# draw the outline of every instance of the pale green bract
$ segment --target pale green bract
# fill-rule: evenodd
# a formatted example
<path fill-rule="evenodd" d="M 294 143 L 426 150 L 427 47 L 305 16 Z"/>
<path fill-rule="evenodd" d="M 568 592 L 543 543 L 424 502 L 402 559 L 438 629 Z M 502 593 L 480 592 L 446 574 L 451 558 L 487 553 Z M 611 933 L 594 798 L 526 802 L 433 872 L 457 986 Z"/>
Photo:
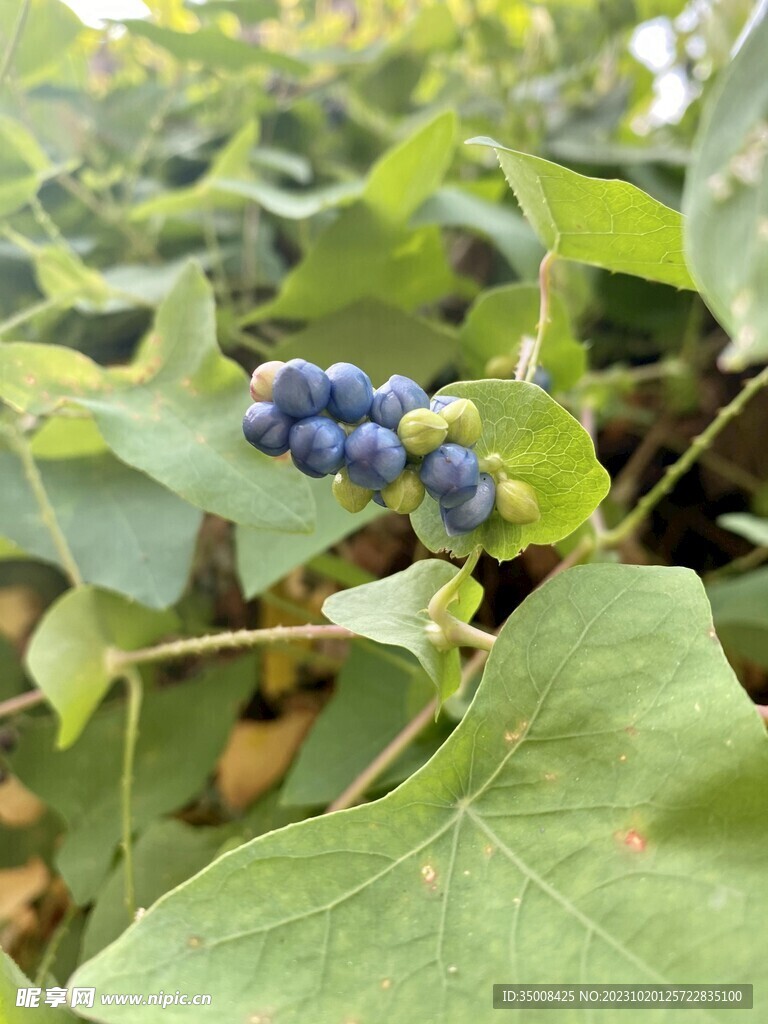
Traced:
<path fill-rule="evenodd" d="M 494 148 L 502 169 L 528 220 L 547 249 L 560 257 L 672 285 L 678 288 L 696 290 L 683 255 L 683 219 L 678 212 L 669 208 L 628 182 L 587 177 L 545 159 L 512 150 L 489 138 L 474 138 L 467 142 Z"/>
<path fill-rule="evenodd" d="M 520 526 L 505 522 L 495 510 L 480 527 L 469 533 L 449 538 L 443 527 L 437 502 L 428 497 L 410 518 L 419 537 L 431 551 L 446 550 L 459 557 L 467 556 L 478 544 L 499 561 L 513 558 L 529 544 L 552 544 L 569 535 L 593 512 L 608 492 L 610 477 L 597 461 L 591 437 L 574 418 L 538 386 L 520 381 L 486 381 L 452 383 L 438 392 L 472 399 L 480 410 L 484 433 L 475 447 L 479 460 L 495 454 L 501 456 L 507 476 L 529 483 L 536 491 L 541 517 L 536 523 Z"/>
<path fill-rule="evenodd" d="M 382 801 L 284 828 L 236 850 L 164 897 L 112 945 L 78 970 L 69 984 L 95 986 L 98 991 L 208 991 L 221 1021 L 270 1020 L 271 1024 L 420 1022 L 497 1024 L 498 1012 L 491 1009 L 491 984 L 501 982 L 713 982 L 750 983 L 763 975 L 764 950 L 753 938 L 762 932 L 768 908 L 763 881 L 768 827 L 768 748 L 762 724 L 713 637 L 707 601 L 695 574 L 683 569 L 595 565 L 568 570 L 531 595 L 506 624 L 490 656 L 481 687 L 461 724 L 429 763 Z M 210 1007 L 168 1006 L 162 1013 L 167 1024 L 208 1024 Z M 108 1024 L 134 1024 L 136 1011 L 112 1004 L 82 1014 Z M 652 1015 L 657 1024 L 680 1024 L 679 1009 L 658 1009 Z M 648 1024 L 648 1009 L 620 1011 L 625 1024 Z M 575 1024 L 593 1022 L 593 1010 L 576 1008 L 567 1017 Z M 738 1024 L 744 1012 L 720 1008 L 716 1020 Z M 755 1014 L 766 1016 L 766 995 L 755 985 Z M 690 1023 L 710 1017 L 692 1009 Z"/>
<path fill-rule="evenodd" d="M 328 619 L 372 640 L 405 648 L 416 656 L 434 684 L 441 703 L 456 690 L 460 681 L 461 667 L 458 649 L 439 651 L 430 640 L 426 629 L 432 622 L 427 612 L 430 599 L 457 575 L 458 569 L 448 563 L 433 559 L 426 559 L 415 563 L 405 570 L 384 579 L 334 594 L 325 601 L 322 611 Z M 471 576 L 462 582 L 456 602 L 448 606 L 449 612 L 461 621 L 469 622 L 482 602 L 483 589 Z"/>

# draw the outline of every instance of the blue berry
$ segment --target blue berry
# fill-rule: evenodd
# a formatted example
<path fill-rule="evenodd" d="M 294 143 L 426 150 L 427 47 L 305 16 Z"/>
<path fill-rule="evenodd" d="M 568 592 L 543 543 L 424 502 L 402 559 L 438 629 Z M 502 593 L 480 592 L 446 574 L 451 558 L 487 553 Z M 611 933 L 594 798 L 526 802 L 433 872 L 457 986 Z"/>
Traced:
<path fill-rule="evenodd" d="M 345 449 L 349 476 L 353 483 L 377 492 L 396 479 L 405 467 L 406 461 L 406 452 L 397 435 L 392 431 L 376 423 L 367 422 L 358 427 L 347 437 Z"/>
<path fill-rule="evenodd" d="M 324 371 L 314 364 L 298 358 L 287 362 L 275 375 L 272 388 L 273 401 L 281 411 L 295 419 L 301 419 L 316 415 L 325 409 L 329 401 L 331 390 L 331 383 Z"/>
<path fill-rule="evenodd" d="M 273 402 L 256 402 L 248 408 L 243 419 L 243 433 L 248 442 L 263 453 L 272 456 L 280 456 L 289 450 L 289 433 L 295 422 L 293 418 L 285 414 Z"/>
<path fill-rule="evenodd" d="M 495 485 L 492 475 L 485 473 L 480 473 L 476 491 L 473 497 L 457 506 L 445 509 L 441 504 L 440 510 L 444 528 L 448 536 L 454 536 L 472 531 L 486 520 L 493 511 L 496 491 Z"/>
<path fill-rule="evenodd" d="M 380 506 L 384 508 L 388 507 L 382 496 L 380 491 L 375 491 L 373 495 L 373 501 Z"/>
<path fill-rule="evenodd" d="M 532 382 L 547 392 L 551 392 L 552 386 L 552 378 L 550 373 L 542 367 L 540 365 L 535 371 L 532 380 Z"/>
<path fill-rule="evenodd" d="M 436 413 L 439 413 L 447 406 L 458 400 L 457 396 L 443 395 L 439 395 L 432 398 L 430 405 L 430 410 Z"/>
<path fill-rule="evenodd" d="M 323 416 L 313 416 L 299 421 L 291 428 L 289 436 L 290 451 L 294 464 L 306 475 L 317 478 L 338 472 L 344 464 L 344 455 L 346 435 L 343 429 L 330 418 Z"/>
<path fill-rule="evenodd" d="M 424 457 L 420 473 L 422 481 L 430 495 L 441 502 L 442 507 L 451 508 L 461 504 L 474 496 L 479 481 L 479 465 L 477 457 L 473 451 L 455 443 L 446 443 Z"/>
<path fill-rule="evenodd" d="M 370 416 L 373 421 L 391 430 L 396 431 L 402 416 L 406 413 L 419 408 L 429 409 L 429 399 L 425 391 L 415 382 L 409 378 L 401 375 L 392 375 L 389 381 L 375 391 L 371 408 Z"/>
<path fill-rule="evenodd" d="M 331 384 L 330 400 L 327 405 L 328 412 L 338 420 L 349 423 L 355 423 L 367 416 L 370 410 L 373 398 L 373 388 L 369 377 L 364 371 L 350 363 L 338 362 L 329 367 L 326 372 Z"/>

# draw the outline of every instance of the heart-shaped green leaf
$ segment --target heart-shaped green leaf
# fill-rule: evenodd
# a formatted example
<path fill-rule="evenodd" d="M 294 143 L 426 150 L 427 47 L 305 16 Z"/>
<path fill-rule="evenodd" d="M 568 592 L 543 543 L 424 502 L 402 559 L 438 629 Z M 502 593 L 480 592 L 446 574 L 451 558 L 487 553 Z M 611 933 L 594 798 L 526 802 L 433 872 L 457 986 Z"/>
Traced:
<path fill-rule="evenodd" d="M 434 683 L 441 701 L 446 699 L 459 685 L 461 670 L 458 650 L 439 651 L 430 640 L 426 627 L 434 625 L 426 610 L 431 599 L 439 590 L 456 576 L 459 570 L 449 563 L 433 559 L 418 561 L 405 570 L 381 580 L 336 593 L 324 601 L 323 612 L 330 620 L 372 640 L 405 648 L 414 654 Z M 479 583 L 470 577 L 461 583 L 457 600 L 449 606 L 450 613 L 466 623 L 473 617 L 482 599 L 483 590 Z"/>
<path fill-rule="evenodd" d="M 768 361 L 768 298 L 764 284 L 768 275 L 768 105 L 768 77 L 765 73 L 766 49 L 768 45 L 768 17 L 761 18 L 724 74 L 699 130 L 693 162 L 687 176 L 684 205 L 687 215 L 686 254 L 702 295 L 732 339 L 722 356 L 723 367 L 737 371 L 752 363 Z"/>
<path fill-rule="evenodd" d="M 202 513 L 142 473 L 132 470 L 108 453 L 88 457 L 45 460 L 38 464 L 40 475 L 59 524 L 84 581 L 112 589 L 153 608 L 166 608 L 177 601 L 186 585 Z M 18 459 L 10 453 L 0 452 L 0 477 L 7 488 L 0 509 L 0 534 L 15 542 L 23 551 L 59 565 L 60 557 L 43 520 L 37 501 Z"/>
<path fill-rule="evenodd" d="M 121 783 L 125 725 L 124 701 L 112 701 L 94 715 L 76 744 L 64 751 L 54 749 L 55 726 L 51 716 L 28 718 L 20 724 L 18 745 L 10 757 L 10 765 L 21 781 L 67 822 L 66 837 L 57 845 L 56 864 L 77 903 L 84 904 L 93 898 L 111 865 L 121 834 Z M 132 786 L 132 823 L 139 832 L 152 820 L 184 806 L 203 789 L 242 705 L 255 685 L 255 664 L 252 656 L 214 665 L 189 681 L 147 692 L 142 704 Z"/>
<path fill-rule="evenodd" d="M 152 612 L 115 594 L 88 585 L 68 591 L 50 607 L 36 629 L 27 652 L 27 665 L 33 678 L 58 713 L 61 723 L 58 742 L 60 747 L 68 747 L 75 741 L 117 675 L 109 663 L 109 649 L 132 650 L 150 643 L 171 631 L 178 624 L 174 613 Z"/>
<path fill-rule="evenodd" d="M 499 561 L 513 558 L 529 544 L 552 544 L 572 533 L 595 509 L 608 491 L 610 477 L 596 459 L 592 439 L 573 417 L 538 386 L 520 381 L 485 380 L 450 384 L 437 393 L 472 399 L 480 410 L 484 431 L 475 448 L 480 459 L 498 454 L 508 477 L 530 484 L 535 490 L 541 515 L 537 522 L 520 526 L 504 521 L 496 509 L 480 527 L 469 533 L 449 538 L 443 527 L 437 502 L 428 497 L 410 518 L 421 541 L 432 551 L 448 550 L 457 557 L 464 557 L 479 545 Z"/>
<path fill-rule="evenodd" d="M 78 352 L 55 346 L 11 342 L 0 347 L 0 397 L 22 412 L 46 413 L 68 402 L 91 410 L 105 441 L 124 463 L 139 469 L 200 508 L 246 525 L 289 532 L 309 532 L 314 522 L 314 507 L 306 479 L 290 466 L 256 452 L 243 439 L 240 421 L 250 401 L 244 370 L 223 355 L 217 346 L 213 294 L 206 278 L 194 264 L 189 264 L 159 309 L 155 327 L 133 365 L 106 371 Z"/>
<path fill-rule="evenodd" d="M 26 977 L 16 964 L 4 951 L 0 948 L 0 1020 L 5 1024 L 75 1024 L 75 1018 L 68 1007 L 53 1007 L 44 1003 L 45 993 L 39 994 L 39 1005 L 35 1008 L 17 1005 L 17 996 L 20 989 L 35 989 L 34 983 Z"/>
<path fill-rule="evenodd" d="M 697 290 L 687 268 L 683 252 L 683 219 L 678 212 L 669 208 L 628 182 L 587 177 L 545 159 L 512 150 L 488 138 L 474 138 L 469 143 L 493 147 L 502 169 L 528 220 L 547 249 L 560 257 L 692 290 Z"/>
<path fill-rule="evenodd" d="M 507 623 L 492 651 L 481 686 L 463 721 L 431 761 L 397 790 L 371 805 L 289 826 L 228 854 L 156 904 L 114 944 L 78 970 L 71 982 L 107 991 L 208 991 L 223 1021 L 267 1018 L 274 1024 L 347 1021 L 384 1022 L 440 1020 L 440 1024 L 494 1023 L 490 987 L 497 982 L 712 982 L 753 983 L 764 971 L 763 935 L 768 911 L 764 882 L 768 821 L 768 747 L 763 726 L 712 635 L 710 612 L 700 583 L 689 570 L 594 564 L 563 573 L 529 597 Z M 172 1006 L 162 1012 L 170 1024 L 204 1024 L 211 1008 Z M 89 1014 L 99 1021 L 132 1023 L 131 1009 L 112 1005 Z M 658 1024 L 680 1024 L 679 1009 L 653 1011 Z M 755 1014 L 765 1016 L 768 1000 L 756 984 Z M 741 1021 L 744 1014 L 724 1008 L 715 1015 L 725 1023 Z M 628 1010 L 622 1020 L 645 1023 L 649 1012 Z"/>

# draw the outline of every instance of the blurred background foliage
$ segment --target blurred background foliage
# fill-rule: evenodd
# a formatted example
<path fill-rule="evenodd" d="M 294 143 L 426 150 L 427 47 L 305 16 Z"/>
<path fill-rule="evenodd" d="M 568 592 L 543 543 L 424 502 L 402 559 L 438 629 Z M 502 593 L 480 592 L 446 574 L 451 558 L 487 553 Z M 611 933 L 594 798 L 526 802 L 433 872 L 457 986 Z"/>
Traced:
<path fill-rule="evenodd" d="M 676 210 L 703 102 L 751 14 L 747 0 L 453 0 L 434 4 L 400 0 L 152 0 L 132 18 L 112 16 L 110 3 L 78 7 L 88 25 L 59 0 L 0 0 L 0 346 L 29 342 L 66 349 L 60 366 L 48 348 L 29 375 L 26 401 L 0 410 L 3 431 L 22 431 L 84 579 L 140 603 L 149 617 L 171 613 L 176 633 L 315 620 L 328 593 L 401 569 L 423 555 L 406 521 L 373 509 L 362 524 L 333 506 L 325 487 L 295 483 L 294 498 L 317 522 L 313 533 L 285 533 L 253 518 L 232 495 L 212 499 L 107 430 L 98 412 L 109 384 L 149 367 L 152 323 L 160 303 L 177 324 L 174 387 L 235 372 L 196 358 L 218 346 L 248 373 L 262 360 L 300 355 L 325 365 L 341 358 L 361 363 L 380 384 L 392 372 L 410 374 L 430 389 L 461 377 L 512 376 L 522 338 L 535 332 L 540 244 L 520 213 L 489 148 L 462 145 L 484 134 L 594 176 L 629 180 Z M 430 692 L 416 663 L 367 642 L 343 666 L 338 645 L 288 647 L 214 666 L 218 688 L 207 687 L 195 663 L 150 672 L 137 763 L 137 895 L 144 906 L 235 842 L 323 809 L 413 716 Z M 555 267 L 556 317 L 543 358 L 556 398 L 592 428 L 615 484 L 607 517 L 648 488 L 739 384 L 715 368 L 725 338 L 695 294 L 562 261 Z M 123 927 L 117 847 L 117 764 L 101 765 L 104 749 L 117 750 L 121 704 L 113 698 L 70 751 L 54 753 L 51 719 L 32 711 L 0 732 L 9 774 L 0 789 L 0 938 L 26 968 L 65 976 L 82 954 L 94 954 Z M 664 502 L 628 560 L 680 563 L 708 574 L 764 550 L 768 504 L 765 402 L 756 401 Z M 0 443 L 0 699 L 28 687 L 19 661 L 43 610 L 67 585 L 14 441 Z M 760 570 L 717 584 L 715 607 L 740 677 L 757 698 L 765 694 L 768 622 L 754 615 L 768 584 Z M 507 567 L 483 562 L 484 624 L 496 627 L 558 561 L 558 552 L 533 548 Z M 244 372 L 226 403 L 176 404 L 206 432 L 239 436 L 239 416 L 249 402 Z M 379 781 L 382 792 L 425 761 L 464 710 L 457 706 Z M 52 389 L 71 379 L 73 350 L 99 365 L 78 364 L 78 386 L 88 379 L 92 406 L 40 401 L 40 374 Z M 132 414 L 149 454 L 176 443 L 168 412 Z M 215 324 L 200 285 L 177 283 L 189 259 L 201 266 L 216 296 Z M 183 445 L 165 461 L 195 459 Z"/>

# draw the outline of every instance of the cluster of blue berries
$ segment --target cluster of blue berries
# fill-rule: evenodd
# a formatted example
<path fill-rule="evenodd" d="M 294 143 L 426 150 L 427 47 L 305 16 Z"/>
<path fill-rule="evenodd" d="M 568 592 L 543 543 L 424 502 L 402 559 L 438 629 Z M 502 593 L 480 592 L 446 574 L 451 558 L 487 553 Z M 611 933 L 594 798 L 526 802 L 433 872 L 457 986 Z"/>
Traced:
<path fill-rule="evenodd" d="M 531 522 L 538 518 L 538 506 L 525 491 L 532 489 L 520 481 L 508 481 L 503 473 L 482 472 L 474 447 L 483 430 L 479 412 L 472 400 L 442 395 L 430 401 L 425 391 L 410 378 L 396 374 L 375 391 L 367 374 L 355 365 L 341 361 L 325 370 L 300 358 L 286 362 L 272 361 L 263 364 L 254 372 L 250 385 L 253 402 L 243 418 L 245 440 L 270 457 L 289 453 L 298 470 L 313 478 L 334 474 L 332 490 L 339 503 L 350 512 L 359 512 L 372 500 L 398 513 L 409 514 L 419 507 L 427 493 L 438 502 L 445 530 L 451 536 L 472 531 L 489 517 L 496 507 L 504 518 L 514 522 Z"/>

